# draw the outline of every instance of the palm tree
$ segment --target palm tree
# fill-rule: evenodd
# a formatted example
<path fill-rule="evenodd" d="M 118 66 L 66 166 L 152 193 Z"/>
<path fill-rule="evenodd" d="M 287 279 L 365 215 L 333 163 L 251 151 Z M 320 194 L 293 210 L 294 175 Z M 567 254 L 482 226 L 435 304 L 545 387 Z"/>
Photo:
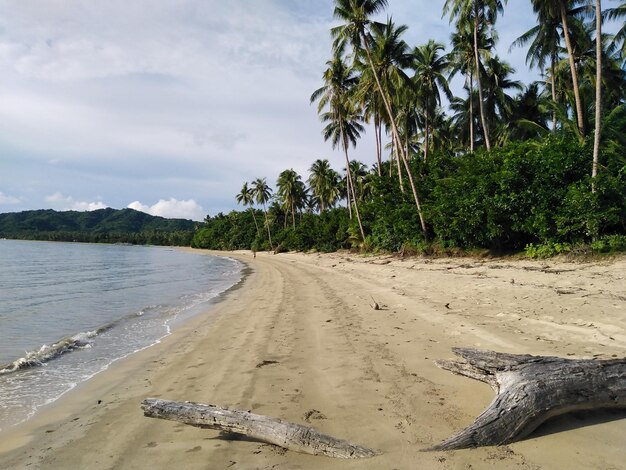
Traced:
<path fill-rule="evenodd" d="M 451 34 L 451 42 L 452 52 L 450 58 L 450 73 L 449 80 L 459 72 L 465 75 L 465 87 L 468 91 L 468 97 L 474 96 L 474 67 L 473 28 L 468 28 L 464 23 L 458 23 L 456 31 Z M 467 102 L 469 106 L 467 119 L 469 135 L 470 152 L 474 152 L 474 145 L 475 141 L 474 134 L 473 99 L 468 99 Z M 480 38 L 485 39 L 485 35 L 481 34 Z"/>
<path fill-rule="evenodd" d="M 273 251 L 273 246 L 270 227 L 267 210 L 267 204 L 271 198 L 272 189 L 267 185 L 265 178 L 256 178 L 252 183 L 253 188 L 252 189 L 255 199 L 258 204 L 262 204 L 265 216 L 265 223 L 267 230 L 270 247 Z"/>
<path fill-rule="evenodd" d="M 505 136 L 501 135 L 507 128 L 511 122 L 514 103 L 515 99 L 506 92 L 510 90 L 521 91 L 523 88 L 521 82 L 511 79 L 511 75 L 515 74 L 515 70 L 507 63 L 495 56 L 490 58 L 485 65 L 485 87 L 487 98 L 485 101 L 485 106 L 490 117 L 488 120 L 492 133 L 500 145 L 506 140 Z"/>
<path fill-rule="evenodd" d="M 252 215 L 256 229 L 258 235 L 259 230 L 258 223 L 257 223 L 253 208 L 254 200 L 254 192 L 248 187 L 248 183 L 245 182 L 240 192 L 236 196 L 236 200 L 238 204 L 242 204 L 244 206 L 250 206 L 250 211 Z"/>
<path fill-rule="evenodd" d="M 623 25 L 614 36 L 613 41 L 613 45 L 618 48 L 621 41 L 621 52 L 622 62 L 626 64 L 626 22 L 624 22 Z M 612 20 L 618 20 L 618 19 L 626 16 L 626 1 L 622 1 L 620 5 L 614 8 L 608 9 L 605 12 L 607 19 Z"/>
<path fill-rule="evenodd" d="M 309 170 L 310 174 L 308 182 L 314 197 L 317 201 L 319 206 L 320 212 L 324 212 L 328 208 L 332 207 L 340 196 L 339 183 L 340 175 L 330 167 L 330 162 L 326 159 L 317 159 L 311 166 Z"/>
<path fill-rule="evenodd" d="M 415 48 L 413 52 L 413 59 L 412 68 L 416 71 L 413 80 L 423 105 L 424 125 L 425 131 L 424 154 L 424 161 L 427 161 L 430 144 L 430 131 L 436 107 L 441 104 L 441 90 L 445 94 L 448 99 L 452 101 L 452 94 L 449 87 L 448 82 L 444 74 L 448 69 L 450 65 L 447 55 L 441 55 L 438 53 L 445 50 L 444 45 L 431 40 L 426 44 Z"/>
<path fill-rule="evenodd" d="M 535 9 L 539 23 L 514 41 L 510 48 L 524 46 L 530 42 L 530 44 L 526 58 L 526 63 L 531 67 L 537 66 L 543 74 L 546 66 L 546 60 L 549 60 L 549 74 L 551 90 L 551 94 L 553 103 L 557 104 L 556 85 L 556 65 L 559 56 L 560 42 L 560 37 L 559 28 L 561 23 L 557 17 L 549 15 L 549 11 L 545 9 Z M 552 130 L 556 131 L 556 111 L 552 112 Z"/>
<path fill-rule="evenodd" d="M 483 103 L 483 91 L 481 79 L 481 65 L 479 53 L 479 30 L 482 22 L 494 26 L 498 13 L 503 12 L 503 1 L 505 5 L 508 0 L 446 0 L 444 5 L 443 14 L 450 12 L 450 21 L 457 20 L 457 25 L 465 23 L 473 22 L 473 34 L 474 50 L 475 68 L 479 98 L 479 104 L 485 144 L 489 151 L 491 147 Z"/>
<path fill-rule="evenodd" d="M 277 193 L 278 199 L 285 213 L 291 213 L 292 225 L 295 229 L 295 214 L 296 210 L 304 208 L 306 201 L 306 191 L 304 183 L 301 180 L 301 176 L 296 173 L 292 168 L 281 172 L 278 177 L 277 182 Z M 285 226 L 286 224 L 286 217 L 285 219 Z"/>
<path fill-rule="evenodd" d="M 318 107 L 321 120 L 327 124 L 323 130 L 323 134 L 325 141 L 330 139 L 334 149 L 340 144 L 343 149 L 346 161 L 348 196 L 348 206 L 352 200 L 363 239 L 365 238 L 357 202 L 355 197 L 353 180 L 350 172 L 348 150 L 350 143 L 354 146 L 364 128 L 361 123 L 363 119 L 351 97 L 357 81 L 351 68 L 346 65 L 341 56 L 341 50 L 337 50 L 333 58 L 327 62 L 328 68 L 324 73 L 324 79 L 325 85 L 314 92 L 311 97 L 311 102 L 319 100 Z M 328 111 L 324 112 L 327 107 Z"/>
<path fill-rule="evenodd" d="M 596 191 L 595 179 L 597 175 L 598 169 L 599 152 L 601 128 L 602 110 L 601 111 L 602 101 L 602 57 L 603 53 L 602 42 L 602 32 L 601 25 L 602 21 L 601 0 L 595 0 L 596 35 L 595 39 L 596 45 L 596 77 L 595 124 L 594 143 L 592 169 L 592 192 Z"/>
<path fill-rule="evenodd" d="M 412 188 L 416 206 L 424 236 L 427 237 L 427 230 L 420 203 L 408 162 L 408 158 L 403 149 L 389 98 L 382 84 L 381 79 L 374 65 L 370 45 L 372 37 L 369 27 L 373 26 L 380 30 L 382 25 L 371 22 L 370 17 L 382 11 L 388 4 L 388 0 L 335 0 L 334 17 L 345 23 L 331 29 L 331 36 L 335 39 L 334 46 L 336 50 L 342 50 L 344 44 L 351 43 L 356 58 L 363 49 L 366 56 L 391 126 L 392 135 L 407 172 Z M 394 26 L 390 19 L 387 26 Z"/>
<path fill-rule="evenodd" d="M 537 14 L 538 23 L 545 22 L 553 23 L 558 22 L 560 23 L 562 35 L 565 41 L 572 83 L 572 89 L 574 94 L 577 122 L 580 134 L 584 135 L 584 125 L 582 101 L 580 95 L 578 75 L 574 57 L 574 53 L 569 24 L 569 19 L 571 15 L 571 9 L 575 4 L 579 4 L 582 0 L 531 0 L 534 12 Z"/>

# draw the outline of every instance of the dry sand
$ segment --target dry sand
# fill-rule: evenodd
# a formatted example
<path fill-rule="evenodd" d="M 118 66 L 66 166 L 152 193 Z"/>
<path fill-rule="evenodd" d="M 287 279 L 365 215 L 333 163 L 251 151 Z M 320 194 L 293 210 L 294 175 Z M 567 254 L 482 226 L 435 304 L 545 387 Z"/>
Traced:
<path fill-rule="evenodd" d="M 248 263 L 252 272 L 239 288 L 232 290 L 208 313 L 191 320 L 159 344 L 119 362 L 70 393 L 30 421 L 0 437 L 0 468 L 84 469 L 238 469 L 341 469 L 496 468 L 519 469 L 626 468 L 626 411 L 576 413 L 551 420 L 525 441 L 506 446 L 447 452 L 419 452 L 467 426 L 491 400 L 494 394 L 487 385 L 438 369 L 432 360 L 452 357 L 451 347 L 476 347 L 508 352 L 581 357 L 624 357 L 626 346 L 626 259 L 589 263 L 459 259 L 421 260 L 343 255 L 259 254 L 255 259 L 247 252 L 229 254 Z M 214 431 L 143 417 L 139 404 L 146 397 L 196 401 L 240 408 L 304 424 L 307 411 L 318 410 L 310 424 L 323 432 L 383 451 L 383 456 L 354 462 L 300 454 L 245 439 L 233 440 Z M 372 299 L 385 307 L 381 310 L 371 309 Z M 277 361 L 260 367 L 262 361 Z"/>

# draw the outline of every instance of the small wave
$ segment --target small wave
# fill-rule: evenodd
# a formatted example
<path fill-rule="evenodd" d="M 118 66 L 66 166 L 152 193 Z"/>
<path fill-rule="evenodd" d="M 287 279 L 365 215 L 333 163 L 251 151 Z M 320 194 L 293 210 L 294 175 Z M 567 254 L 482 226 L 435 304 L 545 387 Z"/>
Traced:
<path fill-rule="evenodd" d="M 21 370 L 44 365 L 45 363 L 66 353 L 92 347 L 88 340 L 109 329 L 111 327 L 107 325 L 96 330 L 79 333 L 71 337 L 63 339 L 51 345 L 44 345 L 38 350 L 27 352 L 25 356 L 16 360 L 13 362 L 0 367 L 0 375 L 14 372 Z"/>

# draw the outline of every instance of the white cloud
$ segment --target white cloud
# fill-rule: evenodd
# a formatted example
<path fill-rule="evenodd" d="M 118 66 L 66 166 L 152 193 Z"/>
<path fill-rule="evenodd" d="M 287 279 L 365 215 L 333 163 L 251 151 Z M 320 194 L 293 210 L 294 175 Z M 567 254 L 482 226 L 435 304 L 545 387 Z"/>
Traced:
<path fill-rule="evenodd" d="M 158 202 L 151 206 L 143 204 L 139 201 L 134 201 L 126 207 L 153 215 L 168 218 L 180 218 L 201 221 L 204 219 L 205 213 L 204 209 L 192 199 L 186 200 L 178 200 L 174 198 L 167 200 L 160 199 Z"/>
<path fill-rule="evenodd" d="M 52 204 L 53 208 L 57 210 L 66 211 L 70 210 L 77 211 L 92 211 L 100 209 L 104 209 L 108 207 L 106 204 L 101 201 L 90 202 L 84 201 L 76 201 L 70 196 L 65 196 L 60 192 L 56 192 L 51 195 L 45 197 L 45 202 Z"/>
<path fill-rule="evenodd" d="M 12 205 L 20 203 L 21 201 L 19 198 L 6 194 L 0 191 L 0 204 Z"/>

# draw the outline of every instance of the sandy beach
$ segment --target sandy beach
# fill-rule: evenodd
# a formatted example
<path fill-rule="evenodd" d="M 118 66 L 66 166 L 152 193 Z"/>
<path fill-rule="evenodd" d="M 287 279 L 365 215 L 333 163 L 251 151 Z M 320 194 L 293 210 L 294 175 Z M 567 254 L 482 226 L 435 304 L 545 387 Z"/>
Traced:
<path fill-rule="evenodd" d="M 472 347 L 514 353 L 583 358 L 625 357 L 626 345 L 626 258 L 582 262 L 454 258 L 437 260 L 341 254 L 280 254 L 225 253 L 249 264 L 249 273 L 242 283 L 228 292 L 210 311 L 187 322 L 159 344 L 120 361 L 66 395 L 26 423 L 0 435 L 0 468 L 180 469 L 409 469 L 424 468 L 481 469 L 494 468 L 523 469 L 624 468 L 626 457 L 626 411 L 599 411 L 571 414 L 550 420 L 525 440 L 506 446 L 444 452 L 421 452 L 470 424 L 494 396 L 488 385 L 438 369 L 433 360 L 453 358 L 452 347 Z M 139 403 L 146 397 L 203 402 L 247 410 L 314 427 L 320 431 L 381 451 L 383 455 L 367 460 L 341 460 L 286 451 L 248 439 L 231 439 L 215 431 L 144 417 Z M 374 301 L 384 308 L 373 310 Z"/>

